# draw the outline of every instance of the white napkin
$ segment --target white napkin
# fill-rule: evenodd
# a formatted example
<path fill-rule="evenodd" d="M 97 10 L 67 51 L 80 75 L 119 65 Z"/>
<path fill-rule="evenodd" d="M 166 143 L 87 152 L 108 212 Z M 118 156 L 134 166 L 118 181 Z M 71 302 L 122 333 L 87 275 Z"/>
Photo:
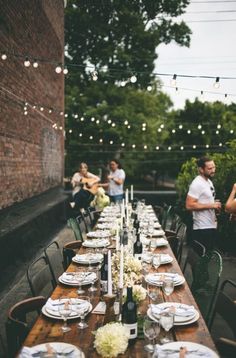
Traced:
<path fill-rule="evenodd" d="M 176 316 L 185 317 L 194 316 L 196 312 L 194 306 L 182 305 L 181 304 L 177 307 L 173 306 L 171 307 L 174 307 L 173 311 Z M 154 315 L 159 315 L 164 312 L 170 310 L 170 306 L 162 306 L 151 304 L 151 310 Z"/>
<path fill-rule="evenodd" d="M 163 355 L 160 353 L 164 353 L 164 357 L 179 358 L 179 350 L 174 348 L 168 348 L 164 346 L 156 346 L 154 355 L 152 356 L 155 357 L 160 357 Z M 190 349 L 185 353 L 186 358 L 195 358 L 199 357 L 206 358 L 211 358 L 212 356 L 212 354 L 210 352 L 206 351 L 203 349 Z"/>
<path fill-rule="evenodd" d="M 149 282 L 153 282 L 158 283 L 156 282 L 162 283 L 163 281 L 162 277 L 165 278 L 165 277 L 170 278 L 172 278 L 174 282 L 175 283 L 179 281 L 181 277 L 179 274 L 175 273 L 151 273 L 153 274 L 148 274 L 147 277 L 146 277 Z"/>
<path fill-rule="evenodd" d="M 83 243 L 84 246 L 91 247 L 105 246 L 110 243 L 109 242 L 109 241 L 105 239 L 99 239 L 95 240 L 85 240 Z"/>
<path fill-rule="evenodd" d="M 168 254 L 161 254 L 161 263 L 163 263 L 167 262 L 171 260 L 171 256 Z"/>
<path fill-rule="evenodd" d="M 51 310 L 56 316 L 60 316 L 60 314 L 58 310 L 58 308 L 60 304 L 61 303 L 59 299 L 54 300 L 50 298 L 49 298 L 44 306 L 46 310 L 50 313 Z M 82 311 L 83 310 L 88 306 L 86 305 L 90 304 L 86 301 L 83 301 L 79 299 L 75 298 L 71 298 L 72 311 L 70 315 L 71 316 L 77 316 L 78 306 L 79 304 Z"/>
<path fill-rule="evenodd" d="M 98 253 L 99 254 L 95 254 L 90 253 L 86 254 L 76 254 L 75 258 L 77 261 L 81 261 L 82 263 L 82 261 L 86 262 L 90 260 L 93 261 L 102 261 L 103 257 L 103 255 Z"/>
<path fill-rule="evenodd" d="M 92 237 L 97 238 L 95 237 L 100 237 L 102 238 L 111 236 L 110 231 L 108 230 L 99 230 L 95 231 L 92 231 L 87 233 L 87 237 Z"/>
<path fill-rule="evenodd" d="M 152 235 L 153 237 L 158 236 L 164 236 L 165 234 L 166 233 L 162 230 L 154 230 L 154 231 Z"/>
<path fill-rule="evenodd" d="M 64 272 L 60 277 L 63 281 L 74 284 L 78 284 L 78 278 L 77 280 L 78 274 L 83 280 L 83 282 L 87 282 L 89 283 L 96 279 L 96 275 L 95 272 L 78 272 L 75 276 L 74 273 L 66 272 Z"/>

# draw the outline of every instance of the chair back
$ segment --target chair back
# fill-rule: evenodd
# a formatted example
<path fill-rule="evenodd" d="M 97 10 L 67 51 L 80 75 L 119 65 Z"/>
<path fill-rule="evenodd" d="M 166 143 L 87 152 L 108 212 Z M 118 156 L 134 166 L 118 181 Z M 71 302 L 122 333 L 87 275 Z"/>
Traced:
<path fill-rule="evenodd" d="M 67 221 L 67 226 L 72 229 L 76 240 L 81 241 L 83 241 L 83 238 L 80 226 L 79 227 L 78 221 L 74 218 L 69 218 Z"/>
<path fill-rule="evenodd" d="M 55 286 L 58 282 L 58 277 L 64 272 L 63 259 L 60 247 L 59 246 L 58 242 L 54 241 L 45 248 L 44 252 L 46 257 L 49 264 L 49 265 L 53 278 Z"/>
<path fill-rule="evenodd" d="M 194 268 L 198 261 L 200 257 L 204 256 L 206 252 L 206 247 L 196 240 L 195 239 L 192 243 L 192 246 L 188 248 L 188 250 L 185 262 L 183 268 L 183 274 L 186 270 L 187 266 L 189 266 L 191 270 L 191 274 L 193 277 L 193 272 Z"/>
<path fill-rule="evenodd" d="M 209 324 L 212 312 L 213 304 L 214 304 L 219 284 L 219 280 L 222 272 L 222 258 L 220 254 L 216 251 L 208 252 L 200 258 L 194 268 L 193 273 L 193 280 L 191 290 L 196 301 L 207 324 Z"/>
<path fill-rule="evenodd" d="M 88 233 L 89 229 L 88 231 L 88 227 L 83 214 L 80 214 L 80 215 L 76 217 L 76 221 L 81 233 L 81 235 Z"/>
<path fill-rule="evenodd" d="M 236 340 L 236 301 L 234 300 L 236 296 L 236 282 L 235 282 L 231 280 L 225 280 L 221 285 L 218 293 L 213 313 L 209 326 L 209 329 L 211 329 L 217 312 L 217 314 L 219 314 L 228 325 L 232 331 L 233 335 Z M 232 299 L 226 291 L 226 287 L 232 291 L 232 287 L 233 288 L 234 296 L 233 294 L 234 299 Z"/>
<path fill-rule="evenodd" d="M 183 246 L 186 241 L 186 237 L 187 227 L 184 223 L 180 221 L 177 228 L 176 232 L 176 236 L 178 240 L 178 242 L 176 256 L 178 262 L 180 265 L 182 258 L 182 254 Z"/>
<path fill-rule="evenodd" d="M 17 352 L 21 346 L 27 335 L 30 329 L 30 323 L 27 318 L 27 314 L 34 312 L 38 314 L 40 313 L 42 307 L 46 302 L 46 298 L 42 296 L 37 296 L 39 297 L 30 298 L 19 302 L 12 307 L 9 311 L 6 324 L 6 333 L 8 349 L 8 353 L 7 357 L 11 358 L 15 357 Z"/>
<path fill-rule="evenodd" d="M 161 223 L 163 230 L 166 230 L 170 228 L 168 224 L 168 221 L 169 223 L 171 216 L 172 218 L 172 212 L 171 214 L 172 208 L 172 206 L 165 205 L 163 208 L 162 214 L 162 218 Z"/>
<path fill-rule="evenodd" d="M 88 209 L 85 209 L 83 213 L 81 213 L 82 219 L 83 219 L 86 233 L 87 233 L 92 230 L 92 221 L 90 213 Z"/>
<path fill-rule="evenodd" d="M 82 242 L 80 241 L 73 241 L 64 245 L 63 250 L 63 256 L 64 270 L 66 270 L 71 263 L 72 262 L 72 258 L 76 255 L 76 251 L 79 250 L 82 244 Z"/>
<path fill-rule="evenodd" d="M 29 265 L 27 271 L 27 279 L 33 296 L 37 296 L 42 295 L 46 297 L 49 297 L 56 286 L 52 273 L 47 260 L 45 256 L 41 256 Z"/>

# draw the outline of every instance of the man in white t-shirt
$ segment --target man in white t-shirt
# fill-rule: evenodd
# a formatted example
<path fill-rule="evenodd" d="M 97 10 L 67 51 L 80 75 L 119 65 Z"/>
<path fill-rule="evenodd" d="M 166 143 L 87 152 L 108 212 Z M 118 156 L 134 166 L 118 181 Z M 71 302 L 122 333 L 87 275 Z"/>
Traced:
<path fill-rule="evenodd" d="M 123 186 L 125 179 L 125 173 L 123 169 L 122 170 L 121 165 L 119 161 L 115 159 L 112 159 L 109 164 L 110 168 L 110 172 L 107 178 L 108 179 L 108 183 L 100 184 L 100 186 L 106 187 L 110 198 L 112 202 L 121 202 L 124 197 L 124 191 Z"/>
<path fill-rule="evenodd" d="M 219 201 L 215 201 L 215 190 L 213 184 L 211 180 L 214 177 L 216 168 L 213 160 L 207 157 L 201 157 L 197 162 L 199 174 L 192 182 L 189 188 L 186 200 L 186 209 L 192 211 L 193 217 L 193 232 L 192 239 L 201 242 L 205 246 L 207 250 L 211 250 L 214 248 L 217 237 L 217 228 L 216 211 L 220 211 L 221 207 L 221 203 Z"/>

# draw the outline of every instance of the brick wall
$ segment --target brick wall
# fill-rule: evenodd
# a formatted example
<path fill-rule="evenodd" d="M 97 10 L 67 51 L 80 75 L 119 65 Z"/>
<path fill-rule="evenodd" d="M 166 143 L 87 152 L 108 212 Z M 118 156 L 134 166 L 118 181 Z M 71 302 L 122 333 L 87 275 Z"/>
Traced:
<path fill-rule="evenodd" d="M 27 108 L 28 115 L 24 115 L 24 107 L 19 99 L 23 99 L 32 104 L 41 104 L 45 106 L 64 110 L 64 79 L 62 74 L 56 74 L 54 65 L 47 63 L 39 63 L 39 67 L 35 69 L 31 66 L 27 69 L 23 64 L 24 59 L 11 56 L 10 53 L 25 55 L 30 55 L 34 58 L 46 58 L 58 62 L 62 62 L 64 49 L 64 0 L 0 0 L 0 210 L 1 209 L 45 191 L 62 183 L 64 167 L 64 143 L 63 130 L 56 130 L 51 126 L 55 123 L 64 128 L 64 118 L 54 111 L 50 115 L 46 109 L 42 113 L 39 109 Z M 7 60 L 3 61 L 1 57 L 5 50 L 9 52 Z"/>

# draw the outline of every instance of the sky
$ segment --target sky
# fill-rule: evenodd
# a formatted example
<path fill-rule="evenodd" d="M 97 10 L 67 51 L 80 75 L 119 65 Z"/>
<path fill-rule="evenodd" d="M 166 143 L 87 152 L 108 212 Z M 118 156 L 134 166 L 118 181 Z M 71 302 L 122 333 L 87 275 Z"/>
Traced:
<path fill-rule="evenodd" d="M 219 100 L 227 103 L 236 102 L 236 0 L 192 0 L 187 8 L 186 13 L 177 19 L 184 19 L 192 31 L 190 48 L 182 47 L 172 42 L 167 45 L 162 44 L 157 48 L 158 58 L 155 64 L 155 72 L 164 73 L 177 74 L 176 86 L 178 87 L 178 91 L 170 85 L 171 77 L 160 77 L 164 86 L 163 90 L 170 95 L 176 109 L 184 107 L 186 99 L 193 101 L 197 97 L 204 101 L 214 101 Z M 217 90 L 214 86 L 215 79 L 178 78 L 178 74 L 197 75 L 202 75 L 218 77 L 225 76 L 235 77 L 235 80 L 220 80 L 220 86 Z M 216 92 L 215 94 L 204 93 L 205 91 Z M 201 91 L 203 91 L 203 95 L 201 97 Z M 212 20 L 208 23 L 206 20 Z M 234 96 L 229 95 L 234 94 Z"/>

